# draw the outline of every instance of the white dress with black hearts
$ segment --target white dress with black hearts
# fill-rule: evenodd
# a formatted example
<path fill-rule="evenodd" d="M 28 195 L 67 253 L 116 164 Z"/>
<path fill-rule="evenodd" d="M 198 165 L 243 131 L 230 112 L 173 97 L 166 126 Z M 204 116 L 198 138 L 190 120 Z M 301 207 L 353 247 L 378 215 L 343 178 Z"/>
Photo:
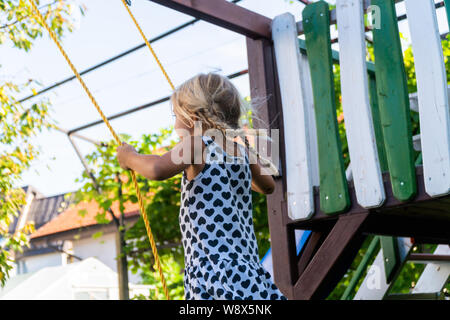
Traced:
<path fill-rule="evenodd" d="M 270 275 L 263 267 L 259 261 L 257 243 L 253 226 L 251 194 L 251 173 L 247 156 L 245 150 L 241 146 L 241 152 L 245 157 L 230 157 L 209 137 L 203 136 L 206 153 L 205 165 L 202 171 L 193 179 L 189 181 L 184 173 L 182 178 L 181 201 L 179 220 L 184 250 L 185 266 L 184 277 L 185 299 L 190 300 L 210 299 L 246 300 L 286 299 L 273 282 Z"/>

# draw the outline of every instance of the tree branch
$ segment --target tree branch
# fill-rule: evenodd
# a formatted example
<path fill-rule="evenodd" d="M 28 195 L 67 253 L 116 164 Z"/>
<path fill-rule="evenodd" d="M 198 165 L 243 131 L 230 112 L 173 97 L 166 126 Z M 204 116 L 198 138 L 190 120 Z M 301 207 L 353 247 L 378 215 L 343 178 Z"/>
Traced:
<path fill-rule="evenodd" d="M 11 23 L 0 26 L 0 30 L 1 29 L 7 28 L 21 21 L 30 17 L 31 15 L 29 14 Z M 49 4 L 44 5 L 38 8 L 39 10 L 45 7 L 54 5 L 54 4 L 58 2 L 58 0 L 55 0 L 55 1 Z M 42 14 L 45 16 L 49 13 L 49 10 Z"/>

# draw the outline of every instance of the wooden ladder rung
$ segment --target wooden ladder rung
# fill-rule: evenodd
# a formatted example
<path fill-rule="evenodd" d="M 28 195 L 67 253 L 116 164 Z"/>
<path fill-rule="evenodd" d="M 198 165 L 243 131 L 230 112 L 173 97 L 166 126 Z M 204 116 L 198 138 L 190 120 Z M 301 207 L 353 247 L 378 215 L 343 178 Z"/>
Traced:
<path fill-rule="evenodd" d="M 429 262 L 450 262 L 450 255 L 429 254 L 426 253 L 413 253 L 409 255 L 408 261 L 412 261 Z"/>
<path fill-rule="evenodd" d="M 419 293 L 399 294 L 390 294 L 388 295 L 383 299 L 388 300 L 438 300 L 443 298 L 444 294 L 441 292 L 432 292 L 430 293 Z"/>

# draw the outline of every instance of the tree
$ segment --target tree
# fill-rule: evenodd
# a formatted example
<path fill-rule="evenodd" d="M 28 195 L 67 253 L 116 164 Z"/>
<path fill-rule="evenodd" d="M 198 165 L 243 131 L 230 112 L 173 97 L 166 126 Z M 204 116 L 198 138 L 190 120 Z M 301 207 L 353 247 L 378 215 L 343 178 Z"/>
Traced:
<path fill-rule="evenodd" d="M 27 92 L 34 92 L 39 85 L 35 80 L 31 79 L 21 83 L 15 82 L 12 77 L 5 76 L 0 83 L 0 205 L 0 284 L 4 285 L 12 268 L 13 258 L 10 251 L 21 251 L 23 246 L 29 245 L 25 235 L 33 230 L 33 225 L 26 225 L 23 229 L 10 233 L 9 226 L 24 204 L 24 191 L 18 187 L 21 175 L 38 155 L 39 151 L 37 147 L 31 143 L 30 139 L 47 126 L 50 121 L 48 113 L 50 105 L 49 99 L 36 99 L 33 103 L 21 104 L 17 98 Z M 30 51 L 34 41 L 43 34 L 43 28 L 37 20 L 28 1 L 18 0 L 0 0 L 0 46 L 11 46 L 20 50 Z M 39 8 L 60 39 L 68 31 L 72 30 L 72 21 L 69 14 L 73 8 L 69 1 L 59 0 Z"/>

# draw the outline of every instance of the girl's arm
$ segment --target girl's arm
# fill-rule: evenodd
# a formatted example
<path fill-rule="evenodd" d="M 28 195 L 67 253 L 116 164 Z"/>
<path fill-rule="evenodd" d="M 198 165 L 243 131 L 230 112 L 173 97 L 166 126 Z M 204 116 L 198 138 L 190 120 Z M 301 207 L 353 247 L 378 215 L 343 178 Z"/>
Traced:
<path fill-rule="evenodd" d="M 172 149 L 163 155 L 150 155 L 138 154 L 132 146 L 125 143 L 117 147 L 117 158 L 121 167 L 124 169 L 132 169 L 150 180 L 164 180 L 174 176 L 182 171 L 192 164 L 194 147 L 193 138 L 185 138 Z M 183 158 L 183 152 L 186 150 L 190 151 L 191 155 L 186 158 Z M 175 163 L 173 159 L 179 159 L 175 161 Z"/>
<path fill-rule="evenodd" d="M 273 178 L 271 175 L 267 174 L 263 174 L 263 170 L 258 160 L 256 164 L 250 164 L 250 168 L 252 173 L 252 190 L 264 194 L 270 194 L 274 191 L 275 187 L 275 183 Z"/>

